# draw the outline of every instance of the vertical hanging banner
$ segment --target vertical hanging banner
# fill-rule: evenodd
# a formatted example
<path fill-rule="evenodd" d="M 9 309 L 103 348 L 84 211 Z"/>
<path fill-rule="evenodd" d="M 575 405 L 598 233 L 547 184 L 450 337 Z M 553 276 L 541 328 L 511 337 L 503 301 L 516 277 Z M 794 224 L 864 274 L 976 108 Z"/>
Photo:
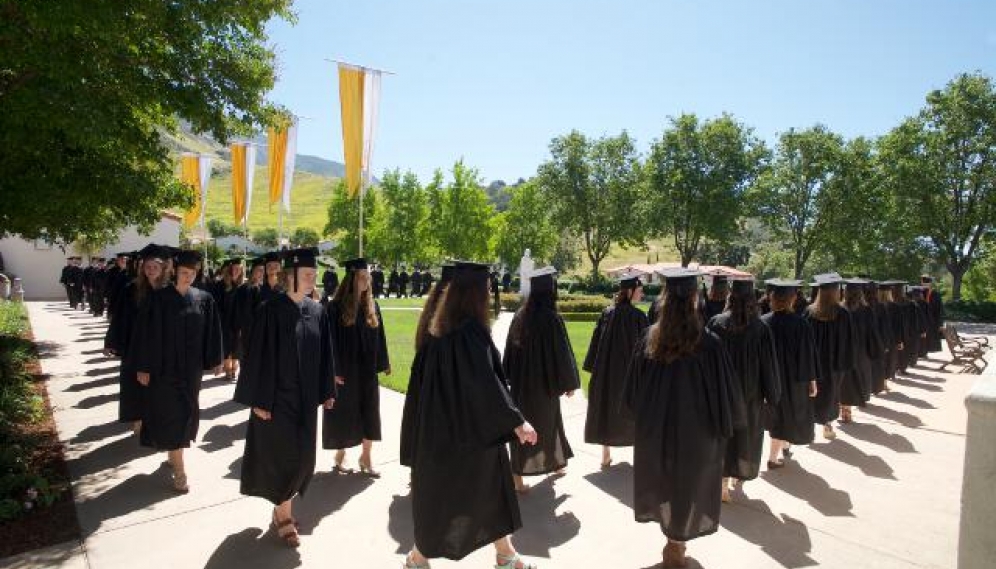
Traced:
<path fill-rule="evenodd" d="M 372 158 L 379 116 L 379 106 L 382 72 L 378 70 L 366 70 L 366 84 L 364 90 L 365 97 L 364 106 L 364 146 L 362 166 L 365 176 L 366 185 L 370 186 L 372 174 Z"/>
<path fill-rule="evenodd" d="M 298 121 L 297 117 L 293 117 L 286 130 L 286 140 L 285 151 L 282 195 L 282 204 L 285 212 L 291 212 L 291 193 L 294 171 L 296 163 L 296 154 L 298 127 Z"/>
<path fill-rule="evenodd" d="M 287 136 L 288 132 L 286 127 L 270 127 L 268 131 L 268 153 L 269 187 L 269 203 L 271 206 L 281 200 L 284 188 L 285 162 L 287 143 Z"/>
<path fill-rule="evenodd" d="M 199 221 L 202 227 L 204 226 L 208 187 L 212 171 L 212 160 L 210 155 L 202 154 L 198 158 L 198 170 L 200 186 L 200 212 Z"/>
<path fill-rule="evenodd" d="M 234 224 L 243 225 L 247 223 L 250 210 L 254 177 L 256 150 L 252 143 L 233 143 L 231 147 L 232 165 L 232 192 L 233 214 Z"/>
<path fill-rule="evenodd" d="M 340 63 L 338 67 L 342 130 L 347 189 L 349 196 L 354 197 L 359 192 L 362 182 L 362 171 L 364 152 L 364 85 L 365 73 L 363 69 Z"/>
<path fill-rule="evenodd" d="M 193 195 L 194 200 L 191 208 L 187 210 L 183 217 L 184 226 L 189 229 L 196 225 L 201 216 L 202 202 L 202 196 L 199 169 L 200 160 L 196 154 L 190 153 L 183 153 L 181 156 L 181 170 L 180 179 L 182 183 L 188 187 Z"/>

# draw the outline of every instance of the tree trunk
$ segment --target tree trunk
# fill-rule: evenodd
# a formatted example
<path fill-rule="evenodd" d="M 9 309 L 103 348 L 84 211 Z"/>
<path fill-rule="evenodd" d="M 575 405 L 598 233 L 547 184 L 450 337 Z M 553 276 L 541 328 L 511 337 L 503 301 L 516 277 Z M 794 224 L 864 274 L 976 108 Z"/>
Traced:
<path fill-rule="evenodd" d="M 960 300 L 962 282 L 966 269 L 958 264 L 951 263 L 948 267 L 950 273 L 951 273 L 953 282 L 952 286 L 951 301 L 955 301 Z"/>

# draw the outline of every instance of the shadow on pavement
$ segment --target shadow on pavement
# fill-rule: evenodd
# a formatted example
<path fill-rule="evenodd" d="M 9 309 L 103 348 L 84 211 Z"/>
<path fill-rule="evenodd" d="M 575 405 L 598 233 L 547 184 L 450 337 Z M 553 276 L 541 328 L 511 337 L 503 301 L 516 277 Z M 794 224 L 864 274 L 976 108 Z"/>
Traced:
<path fill-rule="evenodd" d="M 903 393 L 896 391 L 890 391 L 879 396 L 880 398 L 898 403 L 905 404 L 922 409 L 937 409 L 934 405 L 922 399 L 911 397 Z"/>
<path fill-rule="evenodd" d="M 911 372 L 907 372 L 901 375 L 906 378 L 929 382 L 932 383 L 946 383 L 947 379 L 940 377 L 930 376 Z"/>
<path fill-rule="evenodd" d="M 228 569 L 240 567 L 265 567 L 271 569 L 290 569 L 301 566 L 302 562 L 300 553 L 294 549 L 286 547 L 277 537 L 272 529 L 265 531 L 258 528 L 248 528 L 239 532 L 227 536 L 212 554 L 205 564 L 204 569 Z"/>
<path fill-rule="evenodd" d="M 388 531 L 390 535 L 398 544 L 395 554 L 406 555 L 414 545 L 414 533 L 411 494 L 405 495 L 393 495 L 388 514 Z"/>
<path fill-rule="evenodd" d="M 532 486 L 529 492 L 519 497 L 519 503 L 524 527 L 529 530 L 516 533 L 514 540 L 515 547 L 521 553 L 528 556 L 550 558 L 550 549 L 568 542 L 579 534 L 581 523 L 572 511 L 565 511 L 559 514 L 555 511 L 571 496 L 567 494 L 557 495 L 555 488 L 556 476 L 548 476 L 545 480 Z"/>
<path fill-rule="evenodd" d="M 68 441 L 71 444 L 80 444 L 94 442 L 108 438 L 119 436 L 131 431 L 131 425 L 129 424 L 114 421 L 105 424 L 86 427 Z"/>
<path fill-rule="evenodd" d="M 224 425 L 213 425 L 208 430 L 201 438 L 200 449 L 206 452 L 215 452 L 230 447 L 234 446 L 236 441 L 244 440 L 246 433 L 248 420 L 242 422 L 232 426 Z"/>
<path fill-rule="evenodd" d="M 77 502 L 77 511 L 82 531 L 85 536 L 93 535 L 105 521 L 113 519 L 142 510 L 161 502 L 180 496 L 171 486 L 168 468 L 162 467 L 152 474 L 137 474 L 112 487 L 95 498 L 88 499 Z"/>
<path fill-rule="evenodd" d="M 851 444 L 838 438 L 828 443 L 811 444 L 808 448 L 840 462 L 850 465 L 861 470 L 863 474 L 873 477 L 892 480 L 896 480 L 893 469 L 885 460 L 878 456 L 868 454 Z"/>
<path fill-rule="evenodd" d="M 67 392 L 80 392 L 90 389 L 109 386 L 118 384 L 120 380 L 118 375 L 116 374 L 80 383 L 75 383 L 63 390 Z"/>
<path fill-rule="evenodd" d="M 74 480 L 112 468 L 126 464 L 138 458 L 147 456 L 154 453 L 153 449 L 141 446 L 136 436 L 127 436 L 94 448 L 83 453 L 76 458 L 66 461 Z"/>
<path fill-rule="evenodd" d="M 911 441 L 905 437 L 899 434 L 886 432 L 881 426 L 871 423 L 850 423 L 843 424 L 838 427 L 840 431 L 854 438 L 888 448 L 893 451 L 899 453 L 914 453 L 918 452 Z"/>
<path fill-rule="evenodd" d="M 920 383 L 922 382 L 897 377 L 896 379 L 891 380 L 893 384 L 934 392 L 938 392 L 943 391 L 943 387 L 929 383 Z"/>
<path fill-rule="evenodd" d="M 785 468 L 774 471 L 764 471 L 760 477 L 773 486 L 809 504 L 823 515 L 838 517 L 844 516 L 853 517 L 853 505 L 849 493 L 833 488 L 821 477 L 804 469 L 797 461 L 793 460 L 788 462 Z"/>
<path fill-rule="evenodd" d="M 111 393 L 107 394 L 93 396 L 82 399 L 74 405 L 74 408 L 83 409 L 90 409 L 118 400 L 118 393 Z M 114 381 L 118 381 L 115 376 Z"/>
<path fill-rule="evenodd" d="M 249 412 L 246 406 L 231 400 L 225 400 L 201 411 L 200 415 L 201 421 L 209 420 L 213 420 L 232 413 L 239 412 Z"/>
<path fill-rule="evenodd" d="M 326 518 L 342 508 L 352 497 L 367 489 L 374 484 L 374 480 L 366 476 L 358 475 L 341 475 L 324 472 L 317 472 L 310 483 L 305 496 L 299 496 L 295 498 L 293 507 L 294 515 L 300 524 L 300 535 L 311 535 L 316 527 Z M 260 511 L 262 516 L 269 516 L 269 509 Z"/>
<path fill-rule="evenodd" d="M 775 515 L 763 500 L 749 499 L 739 488 L 733 495 L 734 502 L 723 505 L 720 523 L 722 527 L 745 540 L 760 547 L 764 553 L 782 566 L 788 568 L 799 568 L 817 565 L 816 561 L 808 555 L 813 549 L 807 525 L 784 514 L 780 517 Z"/>
<path fill-rule="evenodd" d="M 924 426 L 923 421 L 915 415 L 905 412 L 868 403 L 863 409 L 864 412 L 878 417 L 882 419 L 889 420 L 909 428 L 916 428 Z"/>
<path fill-rule="evenodd" d="M 633 468 L 631 464 L 623 462 L 614 464 L 608 468 L 585 475 L 584 478 L 589 482 L 604 492 L 614 497 L 632 510 L 633 504 Z"/>
<path fill-rule="evenodd" d="M 120 364 L 116 365 L 99 368 L 90 369 L 85 372 L 85 375 L 89 377 L 94 377 L 112 373 L 117 373 L 120 368 Z"/>

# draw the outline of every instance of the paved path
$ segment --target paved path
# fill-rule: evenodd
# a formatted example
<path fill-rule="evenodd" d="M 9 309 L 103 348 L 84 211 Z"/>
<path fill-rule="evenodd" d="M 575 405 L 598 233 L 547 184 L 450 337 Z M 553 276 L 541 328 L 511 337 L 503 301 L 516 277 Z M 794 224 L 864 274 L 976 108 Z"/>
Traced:
<path fill-rule="evenodd" d="M 206 378 L 202 395 L 203 418 L 200 439 L 187 457 L 192 493 L 179 497 L 168 489 L 163 455 L 144 452 L 124 426 L 116 424 L 117 365 L 99 354 L 105 325 L 95 317 L 66 311 L 63 303 L 28 303 L 35 335 L 39 342 L 60 435 L 65 442 L 84 541 L 0 560 L 0 567 L 63 567 L 98 569 L 292 567 L 397 567 L 413 542 L 406 470 L 397 463 L 398 435 L 403 396 L 386 390 L 381 393 L 385 441 L 375 447 L 374 460 L 384 475 L 380 480 L 328 474 L 332 453 L 319 452 L 319 472 L 307 496 L 294 507 L 302 525 L 302 548 L 292 551 L 279 546 L 268 528 L 270 506 L 262 500 L 240 496 L 237 488 L 247 410 L 230 401 L 233 385 L 221 379 Z M 711 569 L 801 567 L 950 568 L 955 567 L 965 427 L 964 396 L 977 377 L 936 372 L 939 362 L 933 361 L 896 382 L 896 390 L 856 414 L 857 423 L 843 428 L 839 439 L 796 450 L 797 463 L 777 472 L 765 472 L 724 508 L 720 533 L 690 543 L 691 566 Z M 519 550 L 544 567 L 650 568 L 657 565 L 663 540 L 657 527 L 632 521 L 630 452 L 618 452 L 618 464 L 606 472 L 598 468 L 599 449 L 582 443 L 585 401 L 579 396 L 565 402 L 567 430 L 577 455 L 565 478 L 536 480 L 533 492 L 521 499 L 525 528 L 514 538 Z M 492 551 L 484 548 L 460 563 L 434 562 L 433 567 L 492 567 Z M 507 314 L 495 325 L 495 337 L 503 337 L 509 320 Z"/>

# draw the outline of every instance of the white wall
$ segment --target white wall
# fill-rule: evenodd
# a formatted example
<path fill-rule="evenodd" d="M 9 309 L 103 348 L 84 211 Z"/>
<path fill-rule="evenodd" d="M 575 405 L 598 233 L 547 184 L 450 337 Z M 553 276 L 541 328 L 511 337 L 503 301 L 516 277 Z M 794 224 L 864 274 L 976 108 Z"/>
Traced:
<path fill-rule="evenodd" d="M 20 277 L 25 291 L 25 300 L 45 300 L 65 298 L 65 290 L 58 281 L 67 256 L 79 253 L 70 245 L 64 249 L 54 245 L 50 246 L 42 242 L 29 241 L 16 237 L 0 239 L 0 253 L 3 257 L 5 274 L 10 277 Z M 119 252 L 138 250 L 151 242 L 175 247 L 179 245 L 180 219 L 165 214 L 149 236 L 140 235 L 136 228 L 131 227 L 122 231 L 117 241 L 108 246 L 97 256 L 112 257 Z M 88 259 L 84 259 L 84 264 L 88 264 Z"/>

